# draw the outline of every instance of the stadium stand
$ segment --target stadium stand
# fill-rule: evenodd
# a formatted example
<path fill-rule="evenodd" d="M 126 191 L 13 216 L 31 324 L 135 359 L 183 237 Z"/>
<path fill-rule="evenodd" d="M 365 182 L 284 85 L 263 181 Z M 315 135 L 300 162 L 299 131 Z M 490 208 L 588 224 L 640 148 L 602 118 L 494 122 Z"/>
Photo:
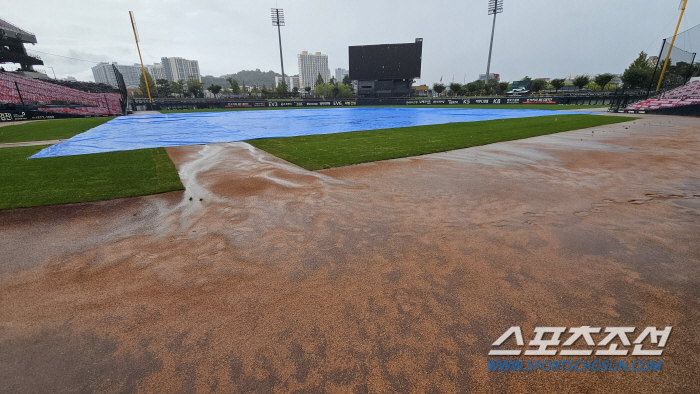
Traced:
<path fill-rule="evenodd" d="M 38 106 L 40 111 L 55 112 L 87 116 L 110 115 L 122 115 L 121 95 L 117 93 L 102 93 L 91 93 L 55 84 L 50 82 L 28 78 L 9 72 L 0 72 L 0 103 L 6 104 L 8 103 Z"/>
<path fill-rule="evenodd" d="M 32 33 L 18 27 L 0 18 L 0 41 L 3 45 L 0 45 L 0 63 L 19 63 L 23 71 L 32 71 L 34 65 L 44 65 L 43 61 L 37 56 L 29 55 L 24 47 L 24 44 L 37 44 L 36 36 Z"/>
<path fill-rule="evenodd" d="M 126 113 L 127 100 L 126 89 L 123 83 L 123 78 L 115 68 L 114 72 L 120 82 L 118 90 L 108 85 L 83 82 L 50 80 L 44 75 L 34 70 L 32 66 L 44 64 L 39 57 L 28 54 L 24 46 L 26 44 L 36 44 L 37 40 L 35 35 L 0 18 L 0 64 L 9 63 L 20 64 L 20 69 L 16 72 L 10 72 L 0 69 L 0 109 L 14 111 L 37 111 L 74 116 L 91 116 L 122 115 Z M 26 113 L 22 112 L 22 117 L 26 119 Z"/>
<path fill-rule="evenodd" d="M 675 89 L 665 92 L 661 96 L 644 100 L 636 103 L 625 108 L 625 110 L 629 110 L 644 111 L 665 108 L 670 108 L 688 105 L 700 104 L 700 81 L 694 81 Z"/>

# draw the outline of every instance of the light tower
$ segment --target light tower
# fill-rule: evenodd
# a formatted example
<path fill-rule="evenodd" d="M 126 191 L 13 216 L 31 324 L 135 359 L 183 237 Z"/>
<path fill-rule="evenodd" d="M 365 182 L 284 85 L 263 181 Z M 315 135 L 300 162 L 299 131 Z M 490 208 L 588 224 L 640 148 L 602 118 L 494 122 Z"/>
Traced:
<path fill-rule="evenodd" d="M 278 27 L 278 33 L 280 52 L 281 67 L 282 77 L 282 82 L 286 84 L 284 72 L 283 60 L 281 39 L 281 35 L 280 26 L 285 26 L 284 16 L 283 9 L 279 8 L 271 8 L 272 25 Z"/>
<path fill-rule="evenodd" d="M 492 51 L 493 41 L 495 29 L 496 18 L 497 14 L 503 12 L 503 0 L 489 0 L 488 7 L 488 15 L 493 15 L 493 22 L 491 38 L 488 58 L 486 74 L 486 83 L 488 83 L 490 74 L 490 67 Z"/>

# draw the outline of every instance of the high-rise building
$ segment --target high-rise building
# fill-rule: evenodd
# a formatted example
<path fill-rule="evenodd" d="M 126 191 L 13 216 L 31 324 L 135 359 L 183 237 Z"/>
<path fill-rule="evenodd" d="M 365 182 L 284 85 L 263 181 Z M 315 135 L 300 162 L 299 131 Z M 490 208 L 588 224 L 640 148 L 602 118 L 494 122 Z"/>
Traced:
<path fill-rule="evenodd" d="M 136 64 L 132 66 L 126 65 L 120 65 L 115 62 L 111 64 L 110 63 L 102 62 L 93 67 L 92 70 L 95 82 L 108 84 L 114 87 L 118 87 L 116 77 L 112 68 L 113 64 L 122 75 L 127 88 L 135 88 L 139 86 L 140 78 L 142 71 L 140 65 Z"/>
<path fill-rule="evenodd" d="M 166 73 L 164 68 L 161 63 L 155 63 L 152 65 L 146 65 L 144 66 L 146 70 L 151 76 L 154 82 L 159 79 L 167 79 Z"/>
<path fill-rule="evenodd" d="M 294 75 L 296 76 L 285 76 L 285 78 L 289 91 L 291 91 L 295 86 L 299 89 L 301 89 L 300 83 L 300 79 L 298 75 Z M 282 78 L 281 76 L 275 76 L 275 83 L 274 87 L 276 88 L 281 82 Z"/>
<path fill-rule="evenodd" d="M 318 52 L 311 54 L 304 50 L 302 53 L 298 55 L 299 72 L 300 84 L 300 89 L 303 89 L 308 86 L 313 90 L 315 87 L 316 80 L 319 74 L 323 77 L 324 83 L 328 83 L 330 79 L 330 71 L 328 67 L 328 56 Z"/>
<path fill-rule="evenodd" d="M 342 82 L 345 76 L 348 75 L 348 70 L 346 69 L 340 68 L 336 68 L 335 71 L 335 78 L 338 83 Z"/>
<path fill-rule="evenodd" d="M 198 61 L 196 60 L 189 60 L 178 57 L 161 57 L 161 63 L 166 77 L 169 81 L 174 82 L 181 80 L 186 81 L 191 76 L 200 82 L 201 82 L 201 76 Z"/>

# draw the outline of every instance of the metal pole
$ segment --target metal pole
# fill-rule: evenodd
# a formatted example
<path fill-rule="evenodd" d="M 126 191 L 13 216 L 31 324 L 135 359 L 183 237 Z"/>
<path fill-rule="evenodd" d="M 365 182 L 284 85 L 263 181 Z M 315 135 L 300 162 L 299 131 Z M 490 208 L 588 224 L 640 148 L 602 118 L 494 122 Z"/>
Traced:
<path fill-rule="evenodd" d="M 683 16 L 688 0 L 684 0 L 684 1 L 679 18 L 669 50 L 662 70 L 660 75 L 660 79 L 658 83 L 656 91 L 658 92 L 661 86 L 663 79 L 670 57 L 680 25 Z"/>
<path fill-rule="evenodd" d="M 493 41 L 494 37 L 495 27 L 497 12 L 494 12 L 494 17 L 493 21 L 491 38 L 489 52 L 487 67 L 486 74 L 486 84 L 488 84 L 489 79 L 490 67 L 492 52 Z M 496 3 L 494 9 L 497 9 L 498 1 L 499 0 L 496 0 Z"/>
<path fill-rule="evenodd" d="M 276 14 L 278 31 L 278 35 L 280 52 L 281 67 L 282 77 L 282 82 L 286 84 L 284 71 L 283 60 L 282 48 L 281 37 L 281 31 L 279 21 L 279 9 L 276 9 Z"/>
<path fill-rule="evenodd" d="M 108 111 L 108 114 L 111 114 L 110 108 L 109 107 L 108 100 L 105 93 L 104 95 L 103 93 L 103 96 L 105 100 L 106 107 Z"/>
<path fill-rule="evenodd" d="M 655 77 L 660 61 L 666 41 L 666 39 L 664 39 L 662 43 L 662 47 L 658 56 L 657 59 L 655 67 L 654 72 L 650 81 L 646 97 L 647 99 L 649 96 L 650 91 L 653 85 L 653 81 Z"/>
<path fill-rule="evenodd" d="M 14 82 L 21 104 L 22 102 L 23 107 L 25 106 L 20 90 L 16 81 Z"/>
<path fill-rule="evenodd" d="M 684 85 L 692 76 L 692 66 L 693 66 L 696 55 L 696 53 L 693 53 L 693 59 L 692 59 L 690 64 L 689 69 L 687 76 L 684 81 Z"/>
<path fill-rule="evenodd" d="M 137 49 L 141 63 L 144 80 L 148 94 L 150 107 L 150 110 L 152 110 L 152 100 L 149 86 L 148 81 L 142 59 L 138 42 L 139 41 L 135 25 L 132 11 L 129 11 L 131 21 L 137 47 Z"/>
<path fill-rule="evenodd" d="M 285 82 L 286 84 L 285 78 L 283 62 L 282 50 L 281 37 L 280 27 L 278 24 L 278 34 L 280 50 L 281 69 L 282 73 L 282 82 Z"/>

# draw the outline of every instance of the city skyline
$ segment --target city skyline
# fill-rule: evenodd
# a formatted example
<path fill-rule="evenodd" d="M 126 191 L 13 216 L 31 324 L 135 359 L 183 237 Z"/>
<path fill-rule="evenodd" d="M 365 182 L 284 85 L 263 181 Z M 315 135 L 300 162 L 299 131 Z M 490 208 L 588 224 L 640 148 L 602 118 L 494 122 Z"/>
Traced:
<path fill-rule="evenodd" d="M 144 69 L 151 77 L 155 81 L 159 79 L 166 79 L 171 82 L 175 82 L 181 80 L 186 81 L 190 76 L 194 76 L 201 83 L 201 74 L 199 71 L 199 65 L 197 60 L 190 60 L 179 57 L 162 57 L 160 63 L 144 64 L 142 69 L 141 63 L 135 63 L 132 65 L 119 64 L 118 62 L 100 62 L 91 69 L 95 83 L 105 83 L 117 88 L 117 83 L 116 78 L 112 70 L 113 64 L 123 76 L 125 84 L 128 88 L 135 88 L 139 86 L 140 80 Z"/>
<path fill-rule="evenodd" d="M 350 4 L 339 2 L 326 3 L 319 0 L 233 1 L 213 1 L 202 4 L 191 1 L 159 1 L 85 2 L 66 0 L 58 8 L 53 1 L 29 0 L 21 3 L 10 3 L 3 11 L 3 18 L 37 35 L 38 44 L 28 48 L 29 52 L 42 57 L 47 68 L 53 67 L 58 77 L 73 76 L 82 80 L 92 79 L 90 68 L 99 62 L 138 63 L 138 57 L 127 12 L 133 9 L 138 23 L 141 49 L 144 63 L 159 63 L 158 53 L 177 53 L 187 59 L 198 59 L 204 67 L 200 74 L 218 76 L 257 68 L 280 73 L 277 30 L 269 25 L 269 7 L 285 8 L 286 26 L 282 41 L 289 74 L 296 74 L 294 57 L 303 50 L 318 51 L 328 55 L 330 68 L 348 68 L 348 46 L 408 42 L 417 37 L 424 37 L 424 56 L 422 77 L 417 83 L 473 81 L 485 72 L 491 21 L 486 12 L 487 1 L 458 1 L 436 0 L 428 7 L 422 2 L 412 0 L 377 2 L 359 0 Z M 505 80 L 517 80 L 524 76 L 560 78 L 575 74 L 621 73 L 641 51 L 657 55 L 662 39 L 672 35 L 679 12 L 676 4 L 647 0 L 637 1 L 634 8 L 623 2 L 604 2 L 600 0 L 562 5 L 554 0 L 533 0 L 529 2 L 505 2 L 496 31 L 491 69 Z M 681 31 L 700 23 L 700 7 L 688 6 Z M 392 14 L 391 22 L 381 16 Z M 373 8 L 372 14 L 362 11 Z"/>

